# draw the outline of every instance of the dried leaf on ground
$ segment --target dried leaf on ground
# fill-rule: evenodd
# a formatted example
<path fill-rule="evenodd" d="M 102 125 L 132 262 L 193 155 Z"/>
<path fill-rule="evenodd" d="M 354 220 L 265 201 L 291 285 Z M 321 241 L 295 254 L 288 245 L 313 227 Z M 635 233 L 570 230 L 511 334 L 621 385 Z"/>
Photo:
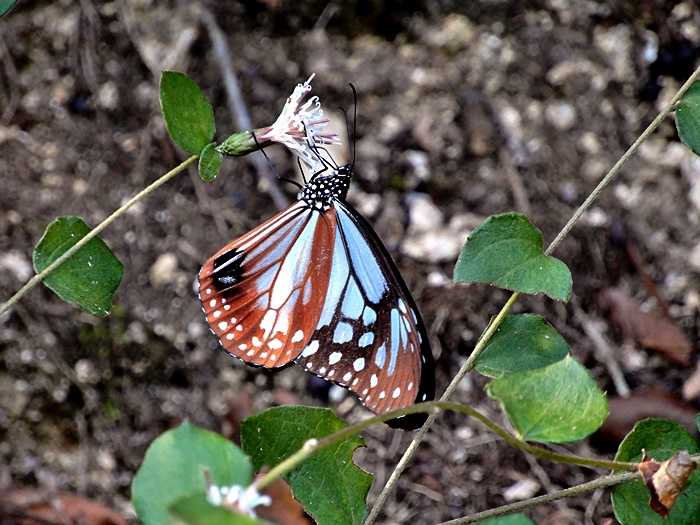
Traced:
<path fill-rule="evenodd" d="M 643 311 L 638 303 L 623 291 L 615 288 L 607 288 L 600 294 L 599 299 L 601 307 L 610 312 L 610 319 L 626 338 L 630 338 L 643 347 L 660 352 L 673 362 L 686 366 L 690 364 L 690 358 L 694 348 L 684 333 L 673 320 L 664 317 L 656 313 Z"/>
<path fill-rule="evenodd" d="M 280 525 L 309 525 L 311 522 L 306 515 L 301 504 L 295 500 L 287 483 L 283 479 L 278 479 L 265 490 L 265 494 L 271 496 L 272 502 L 270 506 L 261 506 L 256 508 L 256 512 L 259 517 Z"/>
<path fill-rule="evenodd" d="M 101 504 L 79 496 L 65 493 L 50 493 L 42 490 L 26 489 L 15 489 L 0 494 L 0 516 L 8 517 L 11 523 L 17 523 L 23 525 L 44 525 L 48 522 L 64 525 L 127 525 L 126 519 L 117 513 Z"/>
<path fill-rule="evenodd" d="M 684 402 L 660 387 L 641 388 L 632 392 L 630 396 L 626 398 L 618 397 L 610 398 L 608 403 L 609 409 L 609 416 L 599 433 L 605 442 L 616 446 L 633 427 L 636 422 L 647 417 L 660 417 L 678 422 L 692 433 L 694 428 L 694 419 L 696 411 L 692 405 Z"/>

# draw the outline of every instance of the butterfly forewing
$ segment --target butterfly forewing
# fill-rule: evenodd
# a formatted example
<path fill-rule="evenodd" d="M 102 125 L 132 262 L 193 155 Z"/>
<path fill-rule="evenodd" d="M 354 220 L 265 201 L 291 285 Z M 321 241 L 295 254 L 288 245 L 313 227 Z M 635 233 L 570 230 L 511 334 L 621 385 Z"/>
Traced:
<path fill-rule="evenodd" d="M 199 295 L 208 323 L 227 352 L 249 363 L 269 367 L 283 366 L 298 356 L 316 327 L 324 301 L 329 280 L 335 232 L 335 212 L 331 209 L 324 213 L 315 212 L 299 201 L 248 233 L 230 243 L 208 260 L 199 273 Z"/>
<path fill-rule="evenodd" d="M 328 289 L 316 329 L 298 360 L 301 365 L 320 376 L 350 389 L 374 412 L 382 413 L 434 397 L 434 376 L 432 355 L 423 324 L 415 304 L 391 258 L 369 224 L 346 203 L 335 201 L 336 218 L 333 258 Z"/>

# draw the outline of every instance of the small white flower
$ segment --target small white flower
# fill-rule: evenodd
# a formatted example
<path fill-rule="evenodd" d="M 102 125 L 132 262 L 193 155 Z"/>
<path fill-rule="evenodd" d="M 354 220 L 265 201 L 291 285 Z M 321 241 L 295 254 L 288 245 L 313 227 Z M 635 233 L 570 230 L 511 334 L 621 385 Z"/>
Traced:
<path fill-rule="evenodd" d="M 325 130 L 330 120 L 325 117 L 318 96 L 307 98 L 312 89 L 311 82 L 316 74 L 312 74 L 305 83 L 297 85 L 285 104 L 281 113 L 273 125 L 265 130 L 258 138 L 259 141 L 273 141 L 283 144 L 297 154 L 313 173 L 322 167 L 321 162 L 311 148 L 320 144 L 340 144 L 337 134 Z"/>
<path fill-rule="evenodd" d="M 256 516 L 254 510 L 256 506 L 263 505 L 268 506 L 272 503 L 269 495 L 261 495 L 253 485 L 247 488 L 241 486 L 235 485 L 228 487 L 224 486 L 220 487 L 213 485 L 209 485 L 207 493 L 207 499 L 212 505 L 225 507 L 242 514 L 252 517 Z"/>

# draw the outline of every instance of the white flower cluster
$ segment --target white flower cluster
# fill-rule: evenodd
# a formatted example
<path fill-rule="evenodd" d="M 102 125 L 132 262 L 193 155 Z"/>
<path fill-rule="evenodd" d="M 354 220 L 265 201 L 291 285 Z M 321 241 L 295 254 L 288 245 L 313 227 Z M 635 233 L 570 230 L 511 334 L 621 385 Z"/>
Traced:
<path fill-rule="evenodd" d="M 272 503 L 270 496 L 260 494 L 254 486 L 246 487 L 235 485 L 228 487 L 224 486 L 220 487 L 213 485 L 208 487 L 207 495 L 207 499 L 211 505 L 222 506 L 254 518 L 256 515 L 254 511 L 255 507 L 262 505 L 268 506 Z"/>
<path fill-rule="evenodd" d="M 312 89 L 311 82 L 316 74 L 312 74 L 305 83 L 297 85 L 292 93 L 288 98 L 279 116 L 273 125 L 269 128 L 258 138 L 263 141 L 272 141 L 283 144 L 298 155 L 301 160 L 306 164 L 311 173 L 315 173 L 324 166 L 312 150 L 314 146 L 321 144 L 339 144 L 340 140 L 336 134 L 324 129 L 329 124 L 329 119 L 325 116 L 318 96 L 307 98 Z"/>

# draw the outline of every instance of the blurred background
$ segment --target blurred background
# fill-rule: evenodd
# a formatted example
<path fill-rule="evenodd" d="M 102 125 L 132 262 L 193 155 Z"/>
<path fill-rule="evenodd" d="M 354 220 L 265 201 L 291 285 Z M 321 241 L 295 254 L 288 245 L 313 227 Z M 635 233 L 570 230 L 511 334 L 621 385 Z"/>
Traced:
<path fill-rule="evenodd" d="M 369 219 L 395 258 L 426 319 L 437 363 L 438 391 L 442 391 L 507 295 L 490 287 L 451 285 L 452 268 L 467 234 L 487 216 L 512 209 L 527 213 L 549 242 L 599 180 L 699 63 L 700 9 L 695 2 L 559 0 L 289 2 L 284 0 L 234 2 L 21 0 L 14 11 L 0 20 L 0 299 L 5 300 L 32 275 L 31 251 L 49 222 L 59 215 L 80 215 L 93 226 L 139 190 L 185 158 L 166 135 L 158 105 L 158 78 L 163 68 L 183 70 L 205 90 L 215 108 L 219 141 L 237 129 L 222 76 L 222 66 L 231 67 L 242 89 L 242 98 L 256 128 L 272 123 L 293 86 L 315 72 L 314 89 L 328 110 L 352 107 L 351 81 L 360 92 L 356 175 L 349 199 Z M 150 441 L 185 418 L 237 440 L 241 419 L 266 407 L 289 402 L 329 406 L 349 422 L 369 414 L 353 399 L 293 367 L 275 373 L 249 368 L 223 354 L 208 330 L 191 287 L 195 276 L 206 257 L 277 210 L 268 185 L 260 183 L 265 166 L 251 157 L 226 160 L 221 176 L 212 184 L 201 183 L 194 170 L 180 175 L 130 211 L 101 235 L 126 267 L 112 316 L 101 321 L 65 304 L 44 287 L 35 289 L 0 321 L 0 492 L 22 488 L 35 497 L 63 490 L 100 502 L 132 521 L 128 487 Z M 583 454 L 610 454 L 634 421 L 649 414 L 670 417 L 691 428 L 700 404 L 700 374 L 695 353 L 700 331 L 700 160 L 681 145 L 671 118 L 641 148 L 556 252 L 574 274 L 574 298 L 566 305 L 535 296 L 522 298 L 513 310 L 543 314 L 562 334 L 611 399 L 609 423 L 591 439 L 565 448 Z M 382 523 L 432 523 L 590 480 L 596 473 L 575 467 L 540 464 L 501 444 L 475 422 L 447 414 L 433 428 L 384 510 Z M 378 426 L 366 432 L 367 447 L 356 454 L 359 464 L 376 475 L 372 501 L 410 440 L 410 434 Z M 608 495 L 599 493 L 534 509 L 530 514 L 538 524 L 597 524 L 612 516 Z M 472 374 L 454 395 L 496 418 L 502 417 L 483 391 L 485 379 Z M 281 175 L 295 177 L 292 157 L 280 148 L 267 149 Z M 214 47 L 217 24 L 231 55 L 225 64 Z M 295 188 L 281 182 L 277 188 L 293 200 Z"/>

